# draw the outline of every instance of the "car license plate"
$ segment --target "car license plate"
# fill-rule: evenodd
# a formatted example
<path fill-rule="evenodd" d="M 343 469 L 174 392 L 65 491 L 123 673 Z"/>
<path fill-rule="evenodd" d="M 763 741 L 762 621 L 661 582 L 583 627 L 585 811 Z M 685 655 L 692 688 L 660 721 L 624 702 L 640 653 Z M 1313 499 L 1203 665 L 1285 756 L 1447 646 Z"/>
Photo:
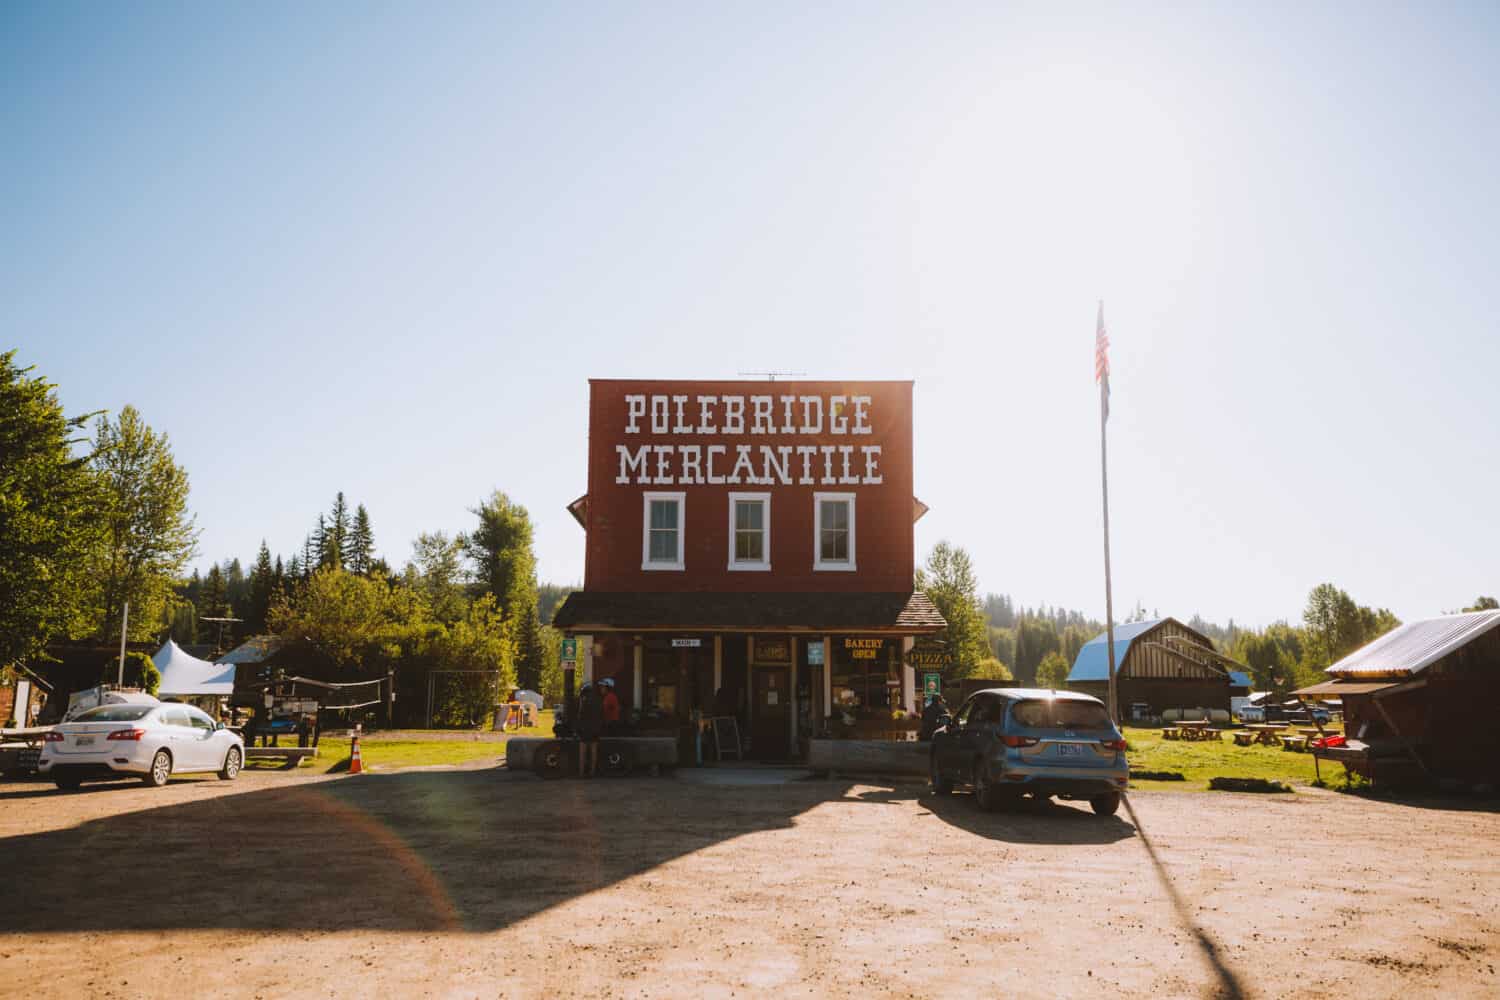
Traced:
<path fill-rule="evenodd" d="M 75 746 L 89 746 L 93 745 L 95 741 L 95 737 L 91 736 L 76 736 Z"/>
<path fill-rule="evenodd" d="M 1083 747 L 1079 744 L 1061 743 L 1057 745 L 1058 754 L 1061 756 L 1082 756 Z"/>

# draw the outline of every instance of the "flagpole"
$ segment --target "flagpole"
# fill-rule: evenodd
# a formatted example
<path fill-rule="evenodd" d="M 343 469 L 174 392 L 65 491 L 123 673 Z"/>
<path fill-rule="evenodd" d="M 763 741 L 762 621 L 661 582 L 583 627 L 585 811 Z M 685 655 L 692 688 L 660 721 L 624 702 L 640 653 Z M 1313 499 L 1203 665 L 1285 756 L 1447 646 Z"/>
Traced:
<path fill-rule="evenodd" d="M 1108 383 L 1106 373 L 1100 380 L 1101 472 L 1103 522 L 1104 567 L 1106 594 L 1106 628 L 1108 669 L 1107 708 L 1110 719 L 1118 724 L 1115 645 L 1112 606 L 1112 587 L 1110 558 L 1107 453 Z M 1103 329 L 1102 300 L 1099 305 L 1099 329 Z"/>

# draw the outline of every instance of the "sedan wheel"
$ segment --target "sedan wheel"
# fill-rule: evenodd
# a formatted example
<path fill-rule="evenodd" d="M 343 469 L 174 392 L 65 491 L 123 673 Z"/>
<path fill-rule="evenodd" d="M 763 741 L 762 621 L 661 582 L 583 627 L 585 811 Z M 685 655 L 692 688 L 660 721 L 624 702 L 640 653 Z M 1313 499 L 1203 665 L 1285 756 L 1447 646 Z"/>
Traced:
<path fill-rule="evenodd" d="M 224 780 L 234 780 L 240 772 L 242 765 L 242 756 L 239 747 L 231 747 L 226 756 L 223 768 L 219 772 L 219 777 Z"/>
<path fill-rule="evenodd" d="M 142 779 L 145 784 L 152 787 L 162 787 L 166 785 L 172 769 L 171 755 L 165 750 L 158 750 L 153 758 L 150 769 Z"/>

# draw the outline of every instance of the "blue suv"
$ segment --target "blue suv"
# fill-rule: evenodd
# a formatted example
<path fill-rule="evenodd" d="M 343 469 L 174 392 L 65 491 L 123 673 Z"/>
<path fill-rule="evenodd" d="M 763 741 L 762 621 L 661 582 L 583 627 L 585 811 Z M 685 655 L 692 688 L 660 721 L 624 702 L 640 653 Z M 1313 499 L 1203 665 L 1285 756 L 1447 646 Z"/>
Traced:
<path fill-rule="evenodd" d="M 934 794 L 948 795 L 958 783 L 972 786 L 977 805 L 988 812 L 1026 797 L 1088 800 L 1094 812 L 1105 817 L 1116 813 L 1129 778 L 1124 739 L 1099 699 L 1074 692 L 1033 689 L 989 689 L 976 692 L 933 734 L 929 775 Z"/>

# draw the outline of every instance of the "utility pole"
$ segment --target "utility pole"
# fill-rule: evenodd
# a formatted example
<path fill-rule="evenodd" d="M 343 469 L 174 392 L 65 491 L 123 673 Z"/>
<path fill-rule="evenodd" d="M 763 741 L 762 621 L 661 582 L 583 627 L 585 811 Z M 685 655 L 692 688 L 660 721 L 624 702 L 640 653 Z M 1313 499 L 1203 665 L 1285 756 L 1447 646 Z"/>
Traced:
<path fill-rule="evenodd" d="M 127 600 L 123 605 L 122 623 L 117 678 L 117 688 L 123 688 L 123 673 L 126 648 L 128 625 L 129 605 Z"/>

